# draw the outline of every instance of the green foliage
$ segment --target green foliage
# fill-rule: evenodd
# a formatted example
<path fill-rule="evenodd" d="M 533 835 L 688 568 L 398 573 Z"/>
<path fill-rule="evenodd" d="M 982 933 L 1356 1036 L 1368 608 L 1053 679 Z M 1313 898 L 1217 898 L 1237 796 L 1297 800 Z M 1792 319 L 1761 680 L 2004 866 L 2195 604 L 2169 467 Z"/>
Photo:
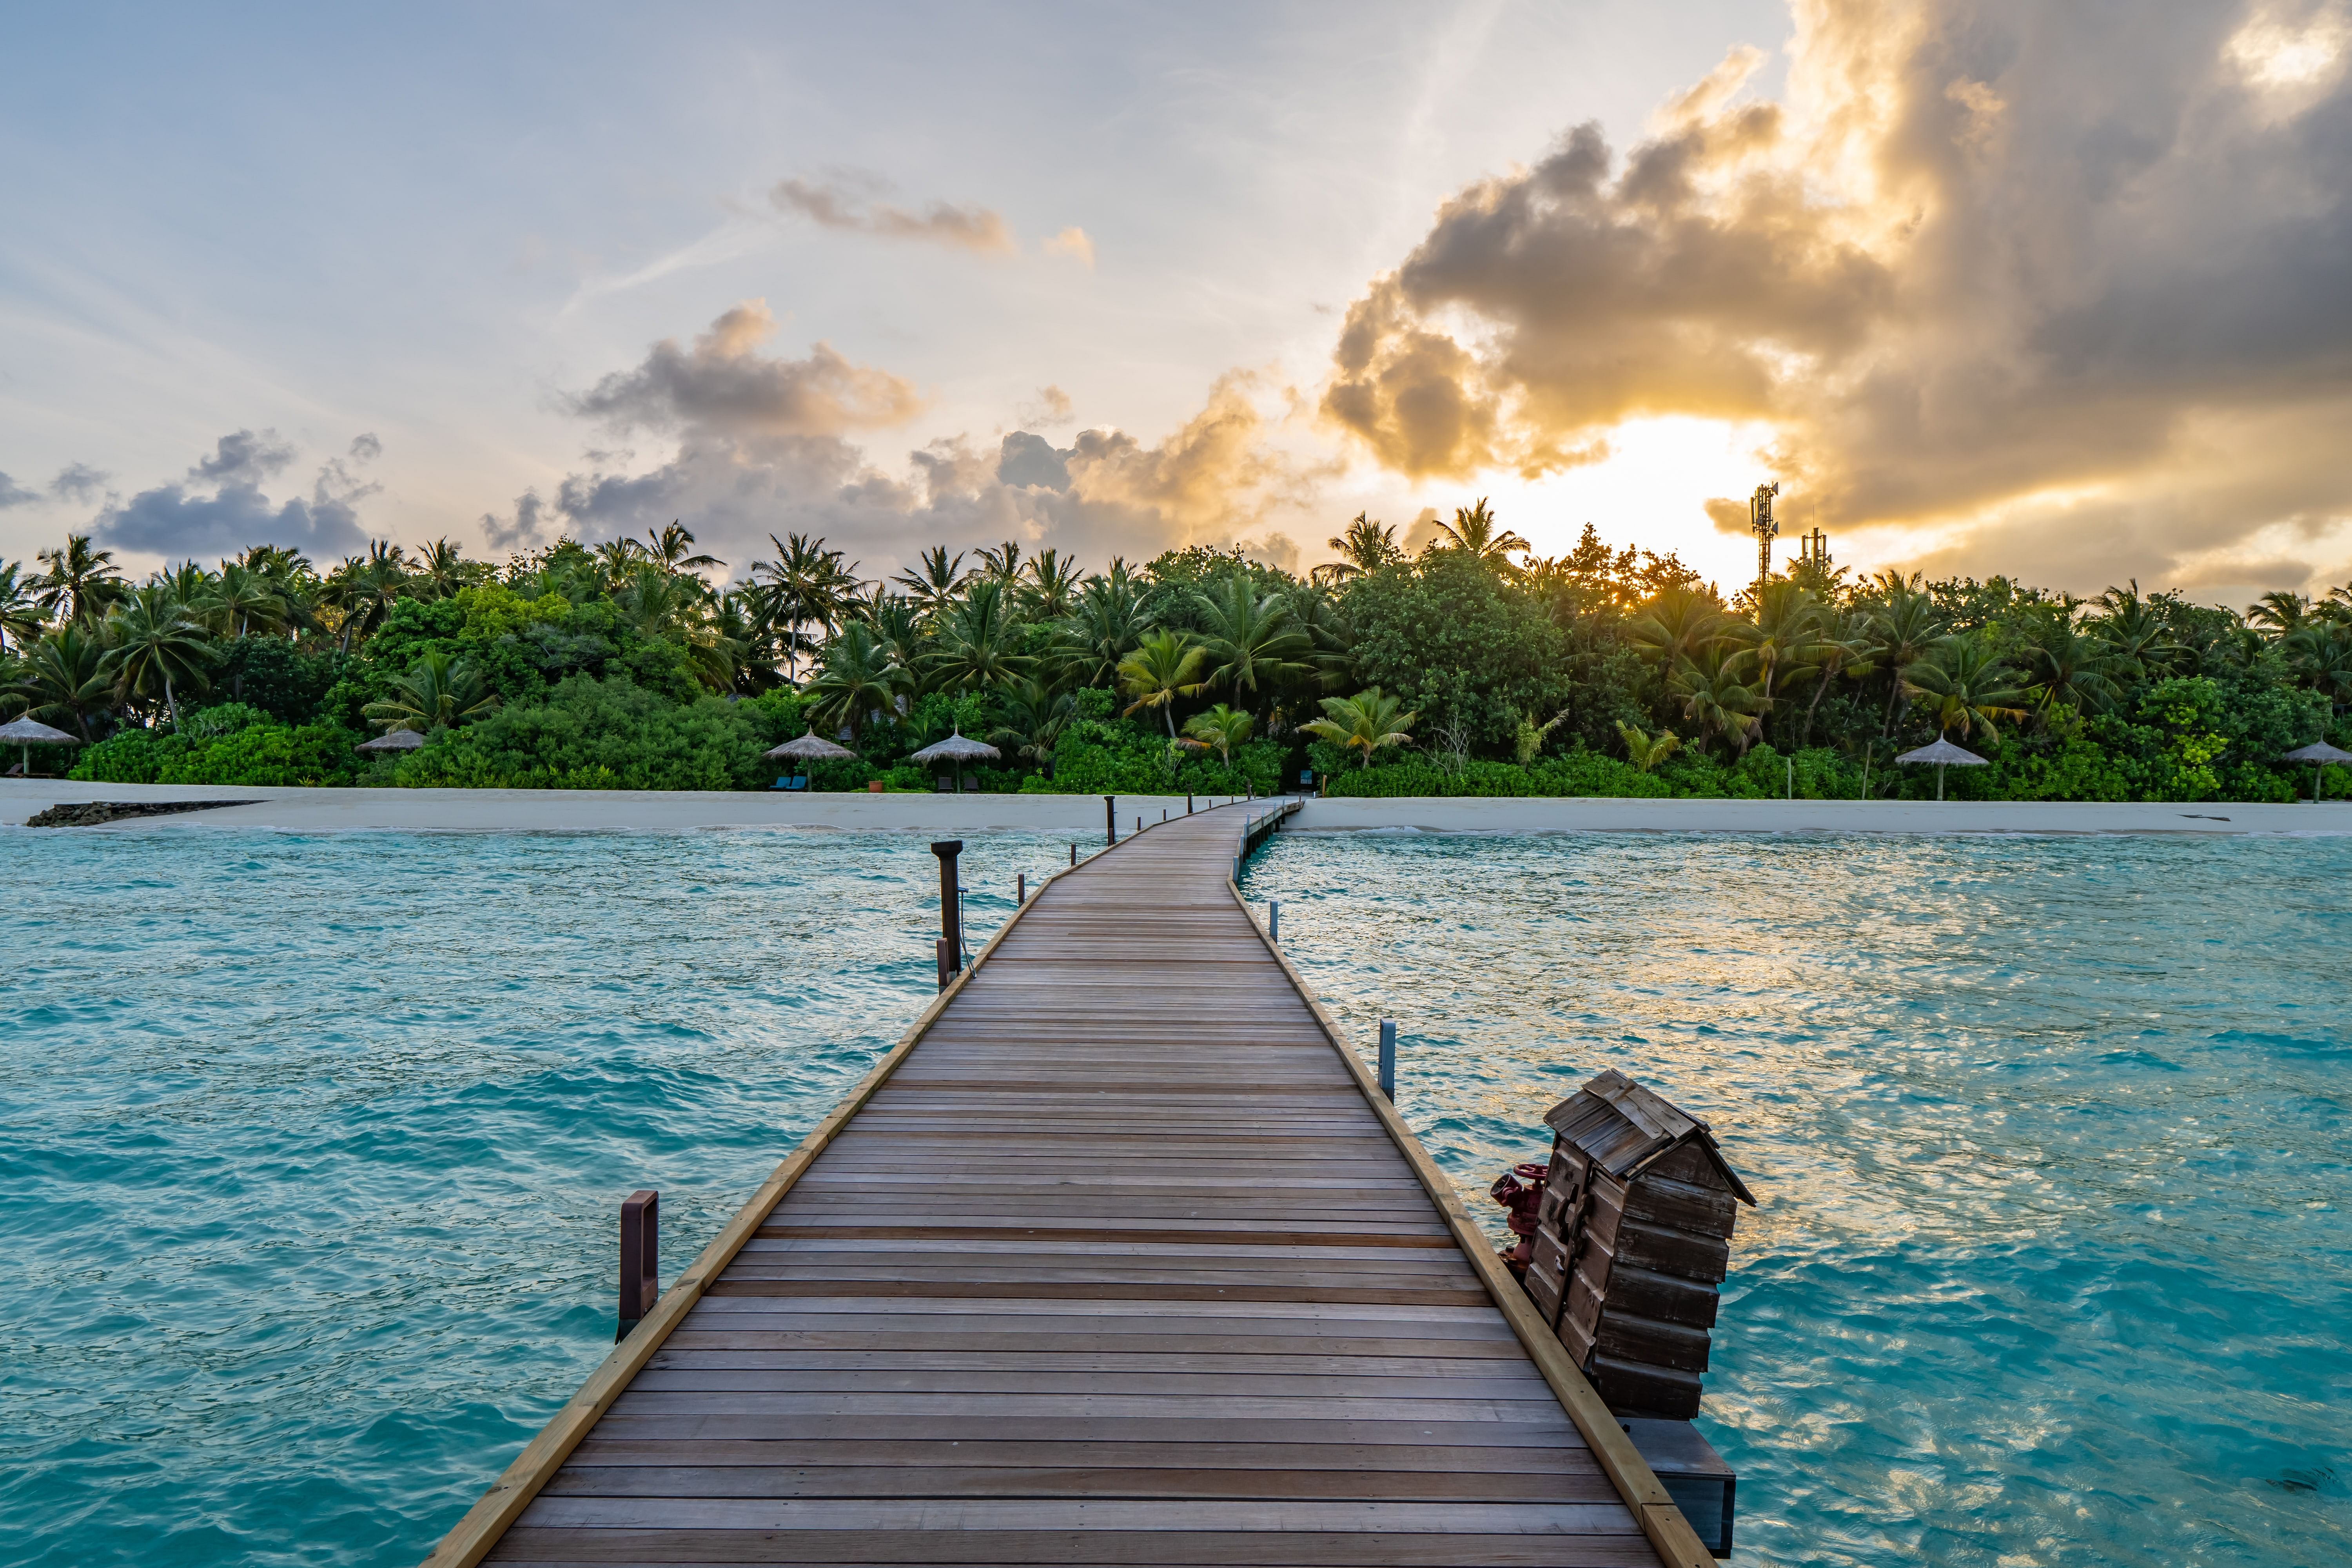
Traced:
<path fill-rule="evenodd" d="M 709 695 L 681 705 L 618 674 L 603 680 L 583 674 L 559 681 L 543 702 L 501 710 L 466 728 L 444 731 L 397 765 L 395 782 L 409 787 L 593 788 L 672 790 L 766 789 L 776 773 L 760 755 L 777 742 L 756 703 L 733 703 Z"/>
<path fill-rule="evenodd" d="M 1355 631 L 1354 670 L 1356 681 L 1388 691 L 1422 716 L 1421 734 L 1435 733 L 1459 721 L 1474 746 L 1507 749 L 1514 743 L 1522 714 L 1558 711 L 1572 692 L 1562 666 L 1567 648 L 1561 631 L 1538 602 L 1463 551 L 1432 552 L 1420 564 L 1387 566 L 1354 580 L 1346 590 L 1345 607 Z"/>
<path fill-rule="evenodd" d="M 256 708 L 224 704 L 192 714 L 178 733 L 129 729 L 88 750 L 69 776 L 78 781 L 151 784 L 268 786 L 343 785 L 354 782 L 361 769 L 352 751 L 362 737 L 332 723 L 289 726 L 271 723 Z"/>

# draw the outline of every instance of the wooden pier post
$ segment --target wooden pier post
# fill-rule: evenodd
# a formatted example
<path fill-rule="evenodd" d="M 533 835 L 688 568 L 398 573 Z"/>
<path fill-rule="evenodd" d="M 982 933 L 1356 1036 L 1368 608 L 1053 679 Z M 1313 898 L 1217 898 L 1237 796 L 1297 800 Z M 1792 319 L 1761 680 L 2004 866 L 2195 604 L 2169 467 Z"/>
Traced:
<path fill-rule="evenodd" d="M 659 1297 L 657 1247 L 658 1224 L 658 1194 L 655 1189 L 634 1191 L 621 1205 L 618 1281 L 618 1323 L 614 1342 L 624 1340 L 649 1312 Z"/>
<path fill-rule="evenodd" d="M 929 847 L 940 861 L 940 873 L 941 950 L 944 954 L 940 988 L 944 990 L 949 979 L 961 971 L 962 951 L 958 858 L 963 846 L 961 840 L 935 841 Z"/>
<path fill-rule="evenodd" d="M 1378 1082 L 1382 1096 L 1393 1104 L 1394 1095 L 1397 1032 L 1394 1020 L 1383 1018 L 1379 1024 Z"/>
<path fill-rule="evenodd" d="M 1104 797 L 1106 812 L 1107 845 L 1114 847 L 1118 842 L 1116 833 L 1115 797 L 1107 794 Z"/>
<path fill-rule="evenodd" d="M 1280 900 L 1269 900 L 1269 921 L 1268 934 L 1271 941 L 1278 943 L 1280 940 Z"/>

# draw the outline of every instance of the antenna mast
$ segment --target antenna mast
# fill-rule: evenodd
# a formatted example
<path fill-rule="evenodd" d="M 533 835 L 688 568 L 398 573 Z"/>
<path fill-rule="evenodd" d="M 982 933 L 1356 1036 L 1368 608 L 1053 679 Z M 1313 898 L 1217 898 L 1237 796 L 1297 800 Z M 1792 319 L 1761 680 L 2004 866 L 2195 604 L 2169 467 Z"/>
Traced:
<path fill-rule="evenodd" d="M 1759 560 L 1758 587 L 1759 593 L 1772 574 L 1772 542 L 1779 531 L 1773 514 L 1773 500 L 1779 492 L 1780 485 L 1775 481 L 1757 488 L 1750 500 L 1751 531 L 1759 539 Z"/>

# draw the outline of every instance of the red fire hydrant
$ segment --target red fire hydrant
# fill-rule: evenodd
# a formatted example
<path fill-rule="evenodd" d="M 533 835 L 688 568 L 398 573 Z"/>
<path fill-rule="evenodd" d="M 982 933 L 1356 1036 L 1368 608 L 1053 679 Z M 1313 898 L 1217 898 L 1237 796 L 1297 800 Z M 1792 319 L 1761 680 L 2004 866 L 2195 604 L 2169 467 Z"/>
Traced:
<path fill-rule="evenodd" d="M 1496 1180 L 1490 1189 L 1491 1199 L 1507 1210 L 1507 1224 L 1517 1241 L 1502 1258 L 1516 1277 L 1522 1277 L 1532 1255 L 1538 1214 L 1549 1167 L 1544 1163 L 1522 1163 Z"/>

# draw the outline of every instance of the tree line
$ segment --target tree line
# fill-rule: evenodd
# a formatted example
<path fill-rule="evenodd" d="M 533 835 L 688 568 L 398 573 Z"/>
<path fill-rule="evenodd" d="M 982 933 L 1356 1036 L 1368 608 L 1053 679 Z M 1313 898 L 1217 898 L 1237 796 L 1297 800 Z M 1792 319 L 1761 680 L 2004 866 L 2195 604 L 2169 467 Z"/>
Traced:
<path fill-rule="evenodd" d="M 568 539 L 493 565 L 441 539 L 415 553 L 383 542 L 322 573 L 297 552 L 262 544 L 209 569 L 189 561 L 135 584 L 86 535 L 0 570 L 0 703 L 86 742 L 76 776 L 188 782 L 757 788 L 777 782 L 761 752 L 809 728 L 837 737 L 859 756 L 814 769 L 815 787 L 931 787 L 908 753 L 959 730 L 999 748 L 982 788 L 1081 791 L 1277 789 L 1307 773 L 1339 794 L 1885 795 L 1915 789 L 1890 758 L 1940 733 L 1992 759 L 1956 790 L 2010 798 L 2292 799 L 2299 779 L 2279 752 L 2344 731 L 2352 692 L 2352 589 L 2266 595 L 2242 614 L 2123 584 L 2088 600 L 1995 579 L 1930 581 L 1803 560 L 1727 597 L 1671 554 L 1605 543 L 1590 526 L 1570 552 L 1543 558 L 1478 500 L 1409 555 L 1393 529 L 1361 514 L 1329 542 L 1339 559 L 1299 577 L 1234 551 L 1196 547 L 1090 570 L 1055 549 L 932 547 L 896 575 L 872 579 L 824 539 L 788 531 L 731 584 L 681 524 L 590 547 Z M 368 763 L 351 752 L 360 739 L 396 729 L 425 738 L 411 753 Z"/>

